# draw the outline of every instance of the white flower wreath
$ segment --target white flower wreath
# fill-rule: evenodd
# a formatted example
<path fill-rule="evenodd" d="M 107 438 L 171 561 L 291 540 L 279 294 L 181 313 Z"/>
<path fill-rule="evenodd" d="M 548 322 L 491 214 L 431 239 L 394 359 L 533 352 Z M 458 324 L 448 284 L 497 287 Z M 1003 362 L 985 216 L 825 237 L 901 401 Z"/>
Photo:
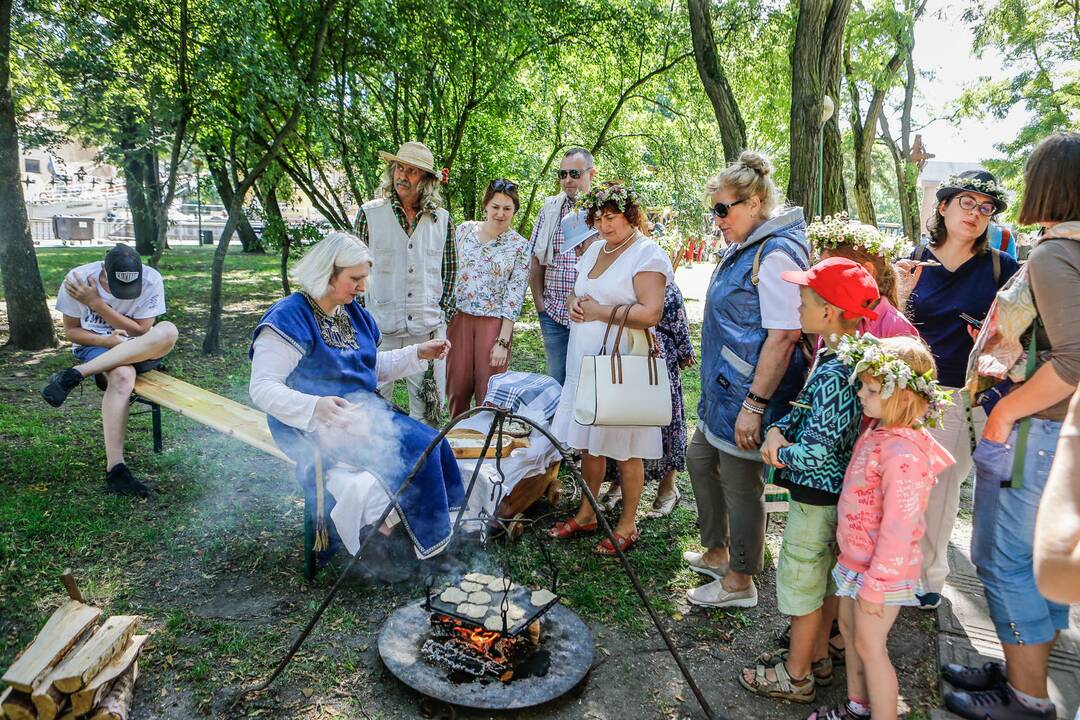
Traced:
<path fill-rule="evenodd" d="M 852 221 L 846 211 L 814 221 L 807 227 L 807 237 L 819 255 L 826 249 L 834 249 L 844 244 L 863 249 L 870 254 L 880 256 L 890 263 L 911 253 L 914 247 L 906 237 L 883 233 L 872 226 Z"/>

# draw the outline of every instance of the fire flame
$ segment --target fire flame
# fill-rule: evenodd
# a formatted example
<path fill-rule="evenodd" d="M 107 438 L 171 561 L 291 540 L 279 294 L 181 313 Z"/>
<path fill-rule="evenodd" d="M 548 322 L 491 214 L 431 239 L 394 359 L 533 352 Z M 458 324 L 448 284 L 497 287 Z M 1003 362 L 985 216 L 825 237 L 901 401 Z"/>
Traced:
<path fill-rule="evenodd" d="M 479 629 L 472 629 L 457 625 L 452 628 L 459 637 L 473 646 L 482 653 L 489 654 L 490 647 L 500 638 L 500 633 Z"/>

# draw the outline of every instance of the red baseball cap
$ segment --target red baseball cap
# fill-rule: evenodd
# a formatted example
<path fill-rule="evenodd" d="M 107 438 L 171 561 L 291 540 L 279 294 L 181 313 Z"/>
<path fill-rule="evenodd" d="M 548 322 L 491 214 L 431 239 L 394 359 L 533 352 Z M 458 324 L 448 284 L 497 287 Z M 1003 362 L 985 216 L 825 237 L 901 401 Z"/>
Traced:
<path fill-rule="evenodd" d="M 844 318 L 864 317 L 873 320 L 878 318 L 877 312 L 866 306 L 879 299 L 880 295 L 877 284 L 872 276 L 858 263 L 850 259 L 841 257 L 832 257 L 821 261 L 806 271 L 785 271 L 780 274 L 783 280 L 812 289 L 828 303 L 842 309 Z"/>

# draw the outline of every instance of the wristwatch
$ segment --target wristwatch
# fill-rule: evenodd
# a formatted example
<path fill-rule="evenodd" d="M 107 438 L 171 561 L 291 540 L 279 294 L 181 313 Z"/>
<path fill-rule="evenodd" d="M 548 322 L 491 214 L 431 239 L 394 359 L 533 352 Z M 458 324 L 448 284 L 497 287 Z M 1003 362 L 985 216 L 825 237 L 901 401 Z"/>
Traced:
<path fill-rule="evenodd" d="M 509 341 L 499 336 L 496 341 L 497 345 L 505 349 L 509 349 L 510 345 Z"/>

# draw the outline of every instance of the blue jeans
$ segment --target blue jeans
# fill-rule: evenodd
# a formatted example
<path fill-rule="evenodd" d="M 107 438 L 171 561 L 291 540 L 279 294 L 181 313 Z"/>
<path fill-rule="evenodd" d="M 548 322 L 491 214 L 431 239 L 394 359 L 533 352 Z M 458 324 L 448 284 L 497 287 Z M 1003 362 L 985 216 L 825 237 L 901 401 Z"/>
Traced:
<path fill-rule="evenodd" d="M 548 374 L 561 385 L 565 384 L 566 364 L 566 358 L 570 329 L 554 320 L 546 312 L 540 311 L 538 315 L 545 350 Z"/>
<path fill-rule="evenodd" d="M 976 472 L 973 534 L 971 544 L 972 560 L 985 590 L 991 617 L 1000 641 L 1004 644 L 1040 644 L 1053 641 L 1056 631 L 1068 628 L 1069 607 L 1045 599 L 1038 591 L 1033 570 L 1033 539 L 1037 510 L 1052 464 L 1062 422 L 1032 418 L 1024 460 L 1023 487 L 1010 488 L 1019 422 L 1004 444 L 981 439 L 973 455 Z"/>

